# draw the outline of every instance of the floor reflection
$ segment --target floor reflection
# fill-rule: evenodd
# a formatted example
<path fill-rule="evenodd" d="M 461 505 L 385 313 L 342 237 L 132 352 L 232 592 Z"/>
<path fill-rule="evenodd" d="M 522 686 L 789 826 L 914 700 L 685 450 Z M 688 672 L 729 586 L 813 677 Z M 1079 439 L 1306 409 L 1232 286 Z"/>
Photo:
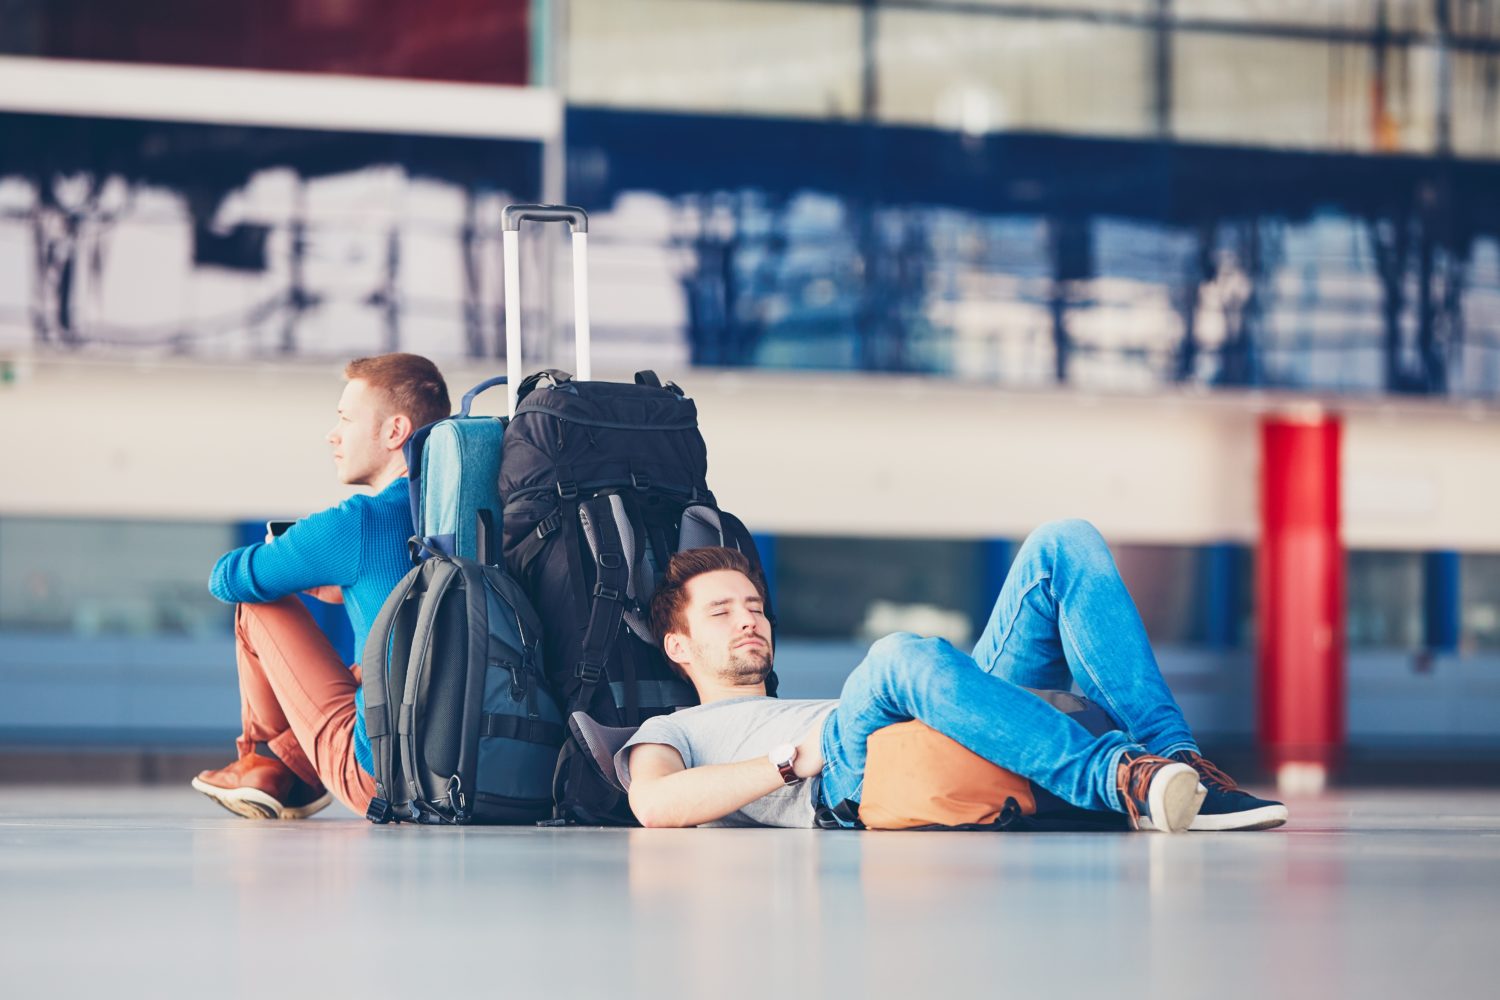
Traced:
<path fill-rule="evenodd" d="M 82 797 L 63 790 L 0 795 L 0 961 L 7 996 L 163 996 L 264 991 L 267 982 L 304 994 L 474 992 L 521 997 L 700 997 L 1100 995 L 1164 998 L 1298 996 L 1489 995 L 1500 978 L 1500 952 L 1491 942 L 1500 911 L 1500 795 L 1493 792 L 1361 792 L 1296 803 L 1289 827 L 1263 834 L 993 833 L 861 833 L 850 831 L 375 828 L 351 816 L 275 825 L 218 817 L 189 792 L 124 789 Z M 232 960 L 238 979 L 225 985 L 224 970 Z"/>

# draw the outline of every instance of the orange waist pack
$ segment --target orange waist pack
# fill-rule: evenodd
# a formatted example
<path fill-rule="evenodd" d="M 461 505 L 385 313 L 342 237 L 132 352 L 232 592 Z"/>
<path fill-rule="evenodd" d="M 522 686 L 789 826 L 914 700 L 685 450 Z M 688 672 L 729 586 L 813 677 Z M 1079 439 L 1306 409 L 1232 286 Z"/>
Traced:
<path fill-rule="evenodd" d="M 960 829 L 1017 830 L 1076 830 L 1129 828 L 1124 814 L 1080 809 L 1060 799 L 1020 775 L 992 763 L 920 721 L 910 720 L 879 729 L 868 738 L 861 802 L 844 803 L 832 810 L 833 815 L 872 830 Z M 1072 717 L 1096 736 L 1116 727 L 1107 714 L 1094 703 L 1068 692 L 1033 689 L 1033 693 Z"/>
<path fill-rule="evenodd" d="M 1004 817 L 1036 815 L 1037 801 L 1030 781 L 983 758 L 921 722 L 914 720 L 885 727 L 872 734 L 867 741 L 867 759 L 858 818 L 865 828 L 887 830 L 939 827 L 993 826 Z"/>

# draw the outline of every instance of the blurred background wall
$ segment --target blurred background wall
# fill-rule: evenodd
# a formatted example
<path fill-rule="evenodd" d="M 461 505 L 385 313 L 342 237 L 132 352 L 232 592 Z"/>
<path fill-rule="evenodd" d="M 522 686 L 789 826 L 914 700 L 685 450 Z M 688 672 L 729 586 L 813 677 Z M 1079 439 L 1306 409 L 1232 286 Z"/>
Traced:
<path fill-rule="evenodd" d="M 455 393 L 504 366 L 498 211 L 511 200 L 569 200 L 592 212 L 595 356 L 605 376 L 655 366 L 700 400 L 718 496 L 757 530 L 775 585 L 788 694 L 831 695 L 871 637 L 902 627 L 971 640 L 1018 544 L 1035 524 L 1062 515 L 1090 518 L 1105 532 L 1191 722 L 1227 753 L 1253 743 L 1261 420 L 1312 405 L 1342 418 L 1349 753 L 1500 761 L 1500 236 L 1500 6 L 1486 0 L 823 0 L 437 0 L 433 2 L 0 0 L 0 417 L 13 431 L 0 488 L 0 744 L 12 751 L 207 747 L 236 728 L 229 613 L 203 587 L 219 553 L 260 535 L 264 518 L 298 515 L 339 499 L 324 446 L 345 358 L 400 348 L 442 363 Z M 560 244 L 538 237 L 526 249 L 527 367 L 569 361 L 569 289 Z"/>

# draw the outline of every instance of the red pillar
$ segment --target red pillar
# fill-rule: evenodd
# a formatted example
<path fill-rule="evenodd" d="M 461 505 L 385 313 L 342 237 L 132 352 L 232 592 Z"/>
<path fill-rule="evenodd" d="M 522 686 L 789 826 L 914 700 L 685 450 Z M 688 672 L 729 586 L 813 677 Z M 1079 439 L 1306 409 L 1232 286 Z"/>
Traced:
<path fill-rule="evenodd" d="M 1320 410 L 1299 415 L 1273 414 L 1262 419 L 1261 532 L 1257 579 L 1257 612 L 1259 627 L 1259 735 L 1263 756 L 1285 791 L 1319 791 L 1343 744 L 1345 733 L 1344 656 L 1344 553 L 1340 536 L 1340 420 Z"/>

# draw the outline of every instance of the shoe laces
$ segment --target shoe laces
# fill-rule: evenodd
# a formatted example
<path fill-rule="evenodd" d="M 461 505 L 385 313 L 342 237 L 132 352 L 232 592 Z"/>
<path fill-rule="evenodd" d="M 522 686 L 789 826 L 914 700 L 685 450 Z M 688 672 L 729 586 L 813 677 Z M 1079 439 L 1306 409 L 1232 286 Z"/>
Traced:
<path fill-rule="evenodd" d="M 1187 763 L 1197 771 L 1204 783 L 1209 785 L 1221 792 L 1235 792 L 1240 791 L 1237 784 L 1233 779 L 1214 764 L 1199 754 L 1191 751 L 1186 751 Z"/>
<path fill-rule="evenodd" d="M 1150 782 L 1162 768 L 1175 762 L 1167 758 L 1150 755 L 1129 756 L 1123 755 L 1118 773 L 1117 786 L 1121 801 L 1133 829 L 1140 829 L 1140 808 L 1138 803 L 1148 801 Z"/>

